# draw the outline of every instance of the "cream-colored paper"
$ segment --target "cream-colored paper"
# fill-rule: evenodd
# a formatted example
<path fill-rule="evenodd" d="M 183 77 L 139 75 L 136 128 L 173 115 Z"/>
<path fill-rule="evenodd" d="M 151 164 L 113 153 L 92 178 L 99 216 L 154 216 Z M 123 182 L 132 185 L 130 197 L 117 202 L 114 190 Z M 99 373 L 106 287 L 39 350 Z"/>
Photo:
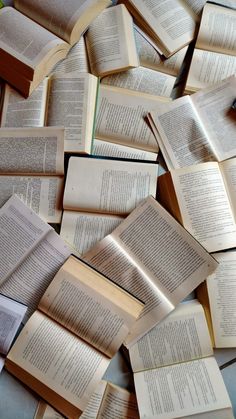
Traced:
<path fill-rule="evenodd" d="M 93 143 L 93 147 L 92 154 L 96 156 L 106 157 L 121 158 L 126 159 L 143 160 L 156 161 L 158 154 L 139 149 L 109 142 L 96 139 L 94 139 Z"/>

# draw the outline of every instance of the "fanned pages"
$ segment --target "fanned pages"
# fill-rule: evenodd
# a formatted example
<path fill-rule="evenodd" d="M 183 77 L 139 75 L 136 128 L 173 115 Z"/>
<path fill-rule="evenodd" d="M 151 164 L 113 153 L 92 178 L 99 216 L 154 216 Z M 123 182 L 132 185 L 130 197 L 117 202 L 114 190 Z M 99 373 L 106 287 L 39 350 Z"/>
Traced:
<path fill-rule="evenodd" d="M 124 5 L 117 5 L 102 12 L 91 24 L 86 34 L 86 42 L 91 70 L 96 76 L 102 76 L 140 66 L 135 42 L 133 24 L 132 18 Z"/>
<path fill-rule="evenodd" d="M 92 153 L 94 156 L 107 157 L 126 159 L 152 161 L 157 161 L 157 153 L 150 152 L 136 148 L 126 146 L 96 139 L 94 139 L 93 144 Z"/>
<path fill-rule="evenodd" d="M 56 275 L 44 294 L 36 311 L 25 326 L 7 357 L 6 366 L 8 370 L 14 374 L 62 413 L 73 418 L 78 417 L 85 408 L 101 379 L 109 363 L 110 358 L 116 353 L 128 333 L 129 329 L 140 314 L 143 304 L 84 263 L 71 256 Z"/>
<path fill-rule="evenodd" d="M 212 272 L 216 269 L 217 263 L 189 234 L 186 230 L 151 197 L 148 197 L 109 235 L 95 246 L 84 256 L 84 260 L 146 303 L 145 307 L 140 317 L 131 330 L 131 335 L 125 340 L 130 346 L 174 309 L 177 304 L 203 281 L 208 272 Z"/>
<path fill-rule="evenodd" d="M 52 69 L 51 74 L 65 74 L 70 73 L 75 71 L 80 72 L 84 72 L 89 73 L 89 66 L 84 36 L 81 36 L 80 40 L 71 48 L 67 55 L 65 59 L 60 62 Z"/>

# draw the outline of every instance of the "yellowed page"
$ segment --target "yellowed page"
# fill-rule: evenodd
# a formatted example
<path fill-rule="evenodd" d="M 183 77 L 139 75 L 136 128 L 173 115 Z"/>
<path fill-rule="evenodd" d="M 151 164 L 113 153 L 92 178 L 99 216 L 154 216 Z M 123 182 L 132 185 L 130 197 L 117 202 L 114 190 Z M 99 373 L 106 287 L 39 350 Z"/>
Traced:
<path fill-rule="evenodd" d="M 137 25 L 134 25 L 135 30 L 135 34 L 136 44 L 140 62 L 140 65 L 155 70 L 168 74 L 175 76 L 177 76 L 183 63 L 184 58 L 186 54 L 188 47 L 185 47 L 180 50 L 167 59 L 164 58 L 149 41 L 145 38 L 143 33 Z"/>
<path fill-rule="evenodd" d="M 148 30 L 147 31 L 155 40 L 158 46 L 166 57 L 172 54 L 191 42 L 194 36 L 196 25 L 194 19 L 184 3 L 180 0 L 175 0 L 170 4 L 164 0 L 157 2 L 151 2 L 148 0 L 129 0 L 130 4 L 136 9 L 136 13 L 141 17 L 140 19 Z"/>
<path fill-rule="evenodd" d="M 143 305 L 115 285 L 82 262 L 72 257 L 70 257 L 56 275 L 53 281 L 48 287 L 39 304 L 39 309 L 63 326 L 84 340 L 110 358 L 114 356 L 125 339 L 130 329 L 142 310 Z"/>
<path fill-rule="evenodd" d="M 215 345 L 218 348 L 227 348 L 236 346 L 236 337 L 235 316 L 234 316 L 236 300 L 236 251 L 230 251 L 232 252 L 218 253 L 214 254 L 215 259 L 219 262 L 219 264 L 215 272 L 207 278 L 207 289 L 209 298 L 212 322 L 213 326 Z"/>
<path fill-rule="evenodd" d="M 135 386 L 140 414 L 141 418 L 156 419 L 173 419 L 183 417 L 196 419 L 200 417 L 205 419 L 209 418 L 214 419 L 233 419 L 234 417 L 230 400 L 220 371 L 214 358 L 211 357 L 200 360 L 164 367 L 159 369 L 155 369 L 134 374 Z"/>
<path fill-rule="evenodd" d="M 48 104 L 46 120 L 46 125 L 51 126 L 65 126 L 65 152 L 83 152 L 90 153 L 94 121 L 98 79 L 93 75 L 85 73 L 80 74 L 75 72 L 62 75 L 56 75 L 51 78 L 48 99 Z"/>
<path fill-rule="evenodd" d="M 50 75 L 55 74 L 61 74 L 59 75 L 70 73 L 76 71 L 89 73 L 89 66 L 84 36 L 81 36 L 80 40 L 71 48 L 66 57 L 66 58 L 56 65 L 52 70 L 50 74 Z"/>
<path fill-rule="evenodd" d="M 109 364 L 109 359 L 83 341 L 43 314 L 38 311 L 36 311 L 27 323 L 10 351 L 7 358 L 12 361 L 34 377 L 81 410 L 85 409 L 90 397 L 96 388 Z"/>
<path fill-rule="evenodd" d="M 217 5 L 207 3 L 204 8 L 200 27 L 196 45 L 196 48 L 200 49 L 204 49 L 216 52 L 219 52 L 230 55 L 236 55 L 235 45 L 236 39 L 234 28 L 236 23 L 236 10 L 230 9 Z"/>
<path fill-rule="evenodd" d="M 111 383 L 107 383 L 107 385 L 100 408 L 98 414 L 97 419 L 111 418 L 134 419 L 139 419 L 138 407 L 136 399 L 135 394 L 128 391 Z"/>
<path fill-rule="evenodd" d="M 204 311 L 202 305 L 196 300 L 185 302 L 178 305 L 176 309 L 145 335 L 135 344 L 129 350 L 130 358 L 133 372 L 136 372 L 193 360 L 208 356 L 213 355 L 213 351 L 210 337 Z"/>
<path fill-rule="evenodd" d="M 1 157 L 0 166 L 0 173 L 11 174 L 33 174 L 64 175 L 64 128 L 49 128 L 43 127 L 41 128 L 2 128 L 0 131 L 0 153 Z"/>
<path fill-rule="evenodd" d="M 206 163 L 171 171 L 171 175 L 182 217 L 184 227 L 206 248 L 208 252 L 213 252 L 231 248 L 236 246 L 236 225 L 224 183 L 218 163 L 210 162 L 212 163 Z"/>
<path fill-rule="evenodd" d="M 26 99 L 19 93 L 14 89 L 7 84 L 5 85 L 3 97 L 3 103 L 1 119 L 1 127 L 39 127 L 44 126 L 45 115 L 47 94 L 48 78 L 45 78 L 41 84 L 37 87 L 30 97 Z"/>
<path fill-rule="evenodd" d="M 155 97 L 152 95 L 126 90 L 110 86 L 101 85 L 99 96 L 99 103 L 96 122 L 96 128 L 95 137 L 99 139 L 133 147 L 136 147 L 147 151 L 158 152 L 159 148 L 156 140 L 148 124 L 145 119 L 149 111 L 160 107 L 163 101 L 169 101 L 168 98 Z"/>
<path fill-rule="evenodd" d="M 191 96 L 191 100 L 206 131 L 212 148 L 214 149 L 218 161 L 220 161 L 236 156 L 236 134 L 235 113 L 231 109 L 232 103 L 234 102 L 236 95 L 236 77 L 233 76 L 213 86 L 198 92 Z"/>
<path fill-rule="evenodd" d="M 159 154 L 135 148 L 109 142 L 95 139 L 93 141 L 93 149 L 92 154 L 96 156 L 107 157 L 121 158 L 126 159 L 141 160 L 156 161 Z"/>
<path fill-rule="evenodd" d="M 234 158 L 235 159 L 230 159 L 220 163 L 220 168 L 222 176 L 224 180 L 225 186 L 231 206 L 234 216 L 235 221 L 236 219 L 236 168 L 236 159 Z"/>
<path fill-rule="evenodd" d="M 186 87 L 187 92 L 191 93 L 196 91 L 202 89 L 219 82 L 230 76 L 234 75 L 236 72 L 236 58 L 233 56 L 215 52 L 202 50 L 200 49 L 195 49 L 193 55 L 190 68 L 189 73 L 187 80 Z"/>
<path fill-rule="evenodd" d="M 71 253 L 68 247 L 54 230 L 51 230 L 44 239 L 43 238 L 40 242 L 25 259 L 15 271 L 8 277 L 7 281 L 0 285 L 0 293 L 6 296 L 26 305 L 27 307 L 27 312 L 22 322 L 25 323 L 37 308 L 39 302 L 50 283 L 53 279 L 56 273 L 61 267 Z"/>
<path fill-rule="evenodd" d="M 16 176 L 0 175 L 0 207 L 15 193 L 20 199 L 46 222 L 56 223 L 60 223 L 62 212 L 62 199 L 64 183 L 64 178 L 56 176 L 41 176 L 43 177 L 35 176 L 24 176 L 22 175 Z"/>
<path fill-rule="evenodd" d="M 128 70 L 120 73 L 110 75 L 103 78 L 101 83 L 108 85 L 115 86 L 149 94 L 161 96 L 170 97 L 176 80 L 176 78 L 170 75 L 165 74 L 151 69 L 145 68 L 140 66 L 140 67 L 133 69 Z"/>
<path fill-rule="evenodd" d="M 64 209 L 115 214 L 124 215 L 128 214 L 134 209 L 136 205 L 149 195 L 155 196 L 156 192 L 158 169 L 158 164 L 134 162 L 116 161 L 101 159 L 95 159 L 71 157 L 69 163 L 63 203 Z"/>
<path fill-rule="evenodd" d="M 156 110 L 150 111 L 150 119 L 158 132 L 160 137 L 158 141 L 166 163 L 169 170 L 205 162 L 206 161 L 217 160 L 213 149 L 209 141 L 209 137 L 197 113 L 190 96 L 185 96 L 167 104 L 163 104 Z"/>
<path fill-rule="evenodd" d="M 100 242 L 90 251 L 84 255 L 84 260 L 104 274 L 145 303 L 145 307 L 140 317 L 131 330 L 126 342 L 129 346 L 146 333 L 175 308 L 178 303 L 204 280 L 208 272 L 213 272 L 217 265 L 214 259 L 187 233 L 185 229 L 151 197 L 145 200 L 108 236 Z"/>
<path fill-rule="evenodd" d="M 131 16 L 124 5 L 121 4 L 105 10 L 91 23 L 86 34 L 86 42 L 91 70 L 96 76 L 102 76 L 130 68 L 139 66 L 139 61 L 135 43 L 133 27 L 133 21 Z"/>
<path fill-rule="evenodd" d="M 107 215 L 73 211 L 64 211 L 61 226 L 60 235 L 70 247 L 72 250 L 73 254 L 79 257 L 83 256 L 83 254 L 90 250 L 98 241 L 102 239 L 108 234 L 112 232 L 120 223 L 124 218 L 121 216 L 117 216 L 109 214 Z"/>

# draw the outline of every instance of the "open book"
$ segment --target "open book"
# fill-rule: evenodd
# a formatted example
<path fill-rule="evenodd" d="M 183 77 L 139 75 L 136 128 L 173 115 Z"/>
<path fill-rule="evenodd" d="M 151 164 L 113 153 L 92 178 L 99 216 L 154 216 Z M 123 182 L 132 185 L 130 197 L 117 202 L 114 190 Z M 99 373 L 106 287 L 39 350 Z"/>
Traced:
<path fill-rule="evenodd" d="M 69 249 L 55 231 L 39 217 L 18 198 L 14 194 L 0 210 L 1 238 L 1 250 L 0 279 L 1 277 L 0 293 L 17 301 L 26 305 L 28 308 L 26 315 L 29 316 L 36 308 L 43 293 L 59 269 L 71 253 Z"/>
<path fill-rule="evenodd" d="M 1 127 L 20 127 L 29 126 L 33 127 L 42 126 L 65 126 L 65 152 L 90 153 L 91 151 L 97 96 L 98 80 L 94 75 L 74 72 L 65 74 L 56 74 L 44 80 L 35 91 L 30 98 L 26 99 L 22 98 L 14 89 L 7 85 L 5 87 L 3 102 L 1 122 Z"/>
<path fill-rule="evenodd" d="M 212 334 L 215 348 L 231 348 L 236 346 L 236 339 L 235 316 L 234 316 L 236 296 L 235 290 L 236 278 L 236 251 L 229 251 L 231 252 L 217 253 L 213 255 L 219 264 L 214 274 L 210 275 L 207 279 L 197 290 L 197 295 L 205 310 L 207 319 L 212 332 Z"/>
<path fill-rule="evenodd" d="M 180 304 L 170 315 L 135 344 L 130 350 L 131 365 L 134 372 L 134 379 L 140 418 L 156 419 L 195 418 L 202 418 L 233 419 L 234 417 L 230 400 L 221 374 L 213 355 L 212 347 L 203 308 L 196 300 Z"/>
<path fill-rule="evenodd" d="M 108 365 L 110 360 L 117 351 L 143 308 L 143 304 L 103 276 L 82 262 L 71 256 L 56 275 L 41 299 L 37 310 L 27 323 L 9 353 L 6 360 L 6 368 L 62 413 L 71 418 L 77 418 L 85 408 L 90 398 L 100 381 Z"/>
<path fill-rule="evenodd" d="M 81 419 L 97 419 L 108 418 L 139 419 L 137 403 L 135 395 L 120 387 L 109 382 L 101 381 L 90 399 L 86 408 L 80 418 Z M 63 419 L 63 417 L 50 406 L 40 400 L 34 419 Z"/>
<path fill-rule="evenodd" d="M 233 29 L 236 23 L 236 10 L 224 7 L 220 5 L 212 4 L 207 3 L 204 8 L 197 40 L 187 80 L 185 90 L 187 93 L 191 93 L 215 83 L 216 83 L 236 73 L 236 51 L 235 49 L 236 35 Z"/>
<path fill-rule="evenodd" d="M 84 36 L 81 36 L 80 40 L 71 48 L 67 55 L 65 59 L 56 64 L 52 70 L 49 75 L 50 75 L 61 74 L 59 75 L 70 73 L 75 71 L 80 73 L 83 72 L 89 73 L 90 72 L 88 59 Z"/>
<path fill-rule="evenodd" d="M 2 128 L 0 131 L 0 152 L 1 156 L 0 167 L 0 207 L 15 193 L 47 222 L 57 223 L 61 221 L 62 207 L 62 200 L 64 181 L 64 128 Z"/>
<path fill-rule="evenodd" d="M 236 212 L 236 158 L 219 163 L 215 162 L 204 163 L 180 169 L 173 170 L 159 177 L 159 197 L 160 201 L 191 234 L 210 252 L 218 251 L 236 247 L 236 226 L 235 222 Z"/>
<path fill-rule="evenodd" d="M 26 98 L 30 94 L 50 71 L 56 63 L 65 57 L 69 50 L 71 45 L 78 41 L 81 35 L 97 15 L 106 7 L 111 4 L 110 0 L 67 0 L 66 5 L 63 0 L 59 0 L 56 2 L 46 0 L 42 3 L 35 0 L 14 0 L 15 9 L 11 7 L 5 7 L 0 10 L 0 57 L 1 63 L 0 76 L 11 84 L 21 92 Z"/>
<path fill-rule="evenodd" d="M 156 2 L 145 0 L 121 0 L 123 2 L 134 17 L 138 24 L 155 42 L 165 56 L 168 57 L 190 43 L 194 38 L 196 27 L 194 15 L 184 2 L 180 0 L 173 0 L 170 4 L 164 0 Z"/>
<path fill-rule="evenodd" d="M 231 107 L 236 95 L 236 77 L 233 76 L 218 84 L 198 92 L 190 96 L 185 96 L 167 104 L 163 104 L 149 114 L 149 120 L 156 135 L 161 150 L 169 170 L 209 161 L 221 161 L 236 156 L 236 132 L 235 115 Z"/>
<path fill-rule="evenodd" d="M 177 304 L 203 281 L 205 277 L 216 269 L 217 263 L 189 233 L 151 196 L 140 203 L 135 210 L 111 233 L 84 255 L 83 259 L 118 284 L 126 289 L 145 303 L 145 307 L 140 317 L 125 342 L 130 346 L 174 309 Z"/>
<path fill-rule="evenodd" d="M 105 157 L 110 157 L 120 159 L 142 160 L 145 161 L 156 161 L 158 156 L 157 153 L 150 152 L 136 148 L 122 145 L 101 140 L 95 138 L 93 141 L 92 155 L 96 156 Z"/>
<path fill-rule="evenodd" d="M 108 74 L 119 72 L 130 68 L 139 66 L 139 61 L 135 42 L 133 24 L 132 18 L 124 5 L 118 5 L 103 11 L 94 21 L 93 21 L 85 35 L 89 61 L 92 73 L 98 76 L 104 76 Z"/>
<path fill-rule="evenodd" d="M 95 137 L 105 141 L 133 147 L 152 152 L 158 152 L 159 148 L 156 139 L 145 118 L 150 110 L 158 108 L 164 102 L 169 102 L 171 99 L 119 88 L 112 86 L 101 85 L 99 92 L 99 104 L 97 113 L 96 124 Z"/>

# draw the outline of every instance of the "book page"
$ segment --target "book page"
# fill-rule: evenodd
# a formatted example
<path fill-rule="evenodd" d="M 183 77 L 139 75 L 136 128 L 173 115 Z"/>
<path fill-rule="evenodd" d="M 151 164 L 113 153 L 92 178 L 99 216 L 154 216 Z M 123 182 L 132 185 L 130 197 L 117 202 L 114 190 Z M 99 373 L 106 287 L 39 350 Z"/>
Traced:
<path fill-rule="evenodd" d="M 71 211 L 64 211 L 61 226 L 60 235 L 67 244 L 71 247 L 72 251 L 76 256 L 81 257 L 85 253 L 91 249 L 96 243 L 114 230 L 120 223 L 124 218 L 120 216 L 100 214 L 96 214 L 83 212 Z"/>
<path fill-rule="evenodd" d="M 69 73 L 76 71 L 82 73 L 80 72 L 84 72 L 89 73 L 89 66 L 84 36 L 81 36 L 80 40 L 70 49 L 65 59 L 63 60 L 54 67 L 51 72 L 50 75 L 56 75 L 60 74 L 61 75 Z"/>
<path fill-rule="evenodd" d="M 65 126 L 65 152 L 86 152 L 87 141 L 89 144 L 88 150 L 90 150 L 92 137 L 95 108 L 97 83 L 97 79 L 95 76 L 85 73 L 70 73 L 68 74 L 55 76 L 51 77 L 50 82 L 46 123 L 49 126 Z M 95 89 L 91 87 L 95 85 Z"/>
<path fill-rule="evenodd" d="M 64 419 L 64 416 L 63 416 L 49 405 L 45 402 L 42 400 L 40 400 L 38 404 L 38 406 L 33 419 Z"/>
<path fill-rule="evenodd" d="M 1 127 L 39 127 L 44 126 L 45 113 L 46 107 L 47 87 L 49 79 L 45 78 L 34 91 L 29 98 L 25 99 L 21 94 L 7 84 L 5 86 L 3 98 L 3 104 L 1 120 Z"/>
<path fill-rule="evenodd" d="M 114 418 L 140 419 L 139 418 L 138 408 L 136 399 L 135 394 L 128 391 L 111 383 L 107 383 L 107 385 L 99 411 L 97 419 Z"/>
<path fill-rule="evenodd" d="M 63 203 L 65 209 L 104 213 L 119 214 L 125 215 L 131 212 L 135 207 L 140 202 L 149 195 L 155 196 L 156 192 L 158 169 L 158 164 L 134 162 L 117 161 L 98 159 L 71 157 L 69 163 Z"/>
<path fill-rule="evenodd" d="M 4 204 L 0 210 L 0 242 L 1 250 L 0 254 L 1 258 L 0 269 L 0 273 L 1 283 L 5 281 L 14 271 L 46 236 L 52 228 L 42 220 L 16 196 L 14 195 Z"/>
<path fill-rule="evenodd" d="M 219 52 L 230 55 L 236 55 L 235 49 L 236 41 L 235 32 L 234 28 L 236 23 L 236 10 L 231 9 L 217 5 L 207 3 L 204 8 L 202 16 L 201 23 L 197 40 L 196 48 L 200 49 L 204 49 L 216 52 Z"/>
<path fill-rule="evenodd" d="M 46 222 L 59 223 L 61 219 L 62 211 L 62 199 L 64 183 L 64 178 L 55 176 L 44 176 L 40 177 L 36 176 L 12 176 L 0 175 L 0 207 L 15 193 L 20 199 Z"/>
<path fill-rule="evenodd" d="M 210 252 L 228 249 L 236 246 L 236 225 L 219 166 L 217 163 L 211 162 L 173 171 L 171 173 L 172 178 L 181 214 L 184 227 Z"/>
<path fill-rule="evenodd" d="M 144 310 L 132 329 L 131 334 L 125 341 L 130 345 L 136 341 L 174 309 L 177 304 L 195 288 L 206 276 L 208 271 L 214 271 L 217 264 L 195 240 L 184 230 L 180 224 L 173 219 L 153 198 L 149 197 L 145 200 L 108 236 L 96 245 L 91 251 L 84 255 L 84 260 L 145 303 Z"/>
<path fill-rule="evenodd" d="M 215 150 L 218 161 L 224 160 L 236 156 L 236 134 L 235 113 L 231 109 L 232 104 L 236 96 L 236 77 L 232 76 L 226 80 L 203 91 L 200 91 L 191 96 L 192 101 L 205 128 L 211 143 Z M 223 137 L 225 141 L 221 141 Z"/>
<path fill-rule="evenodd" d="M 5 7 L 0 10 L 0 48 L 24 63 L 32 69 L 35 69 L 36 67 L 52 48 L 57 45 L 61 45 L 61 47 L 67 49 L 65 42 L 60 39 L 21 13 L 20 13 L 15 9 L 11 7 Z M 25 75 L 32 78 L 33 72 L 29 69 Z M 18 27 L 18 31 L 14 30 Z"/>
<path fill-rule="evenodd" d="M 114 356 L 125 339 L 130 329 L 143 308 L 143 304 L 139 302 L 108 280 L 85 264 L 71 256 L 56 275 L 54 279 L 47 289 L 39 304 L 39 309 L 60 324 L 110 358 Z"/>
<path fill-rule="evenodd" d="M 139 65 L 139 61 L 136 48 L 133 27 L 133 21 L 131 16 L 124 5 L 120 4 L 103 11 L 90 25 L 86 34 L 86 42 L 89 60 L 92 73 L 97 76 L 101 76 L 122 70 L 132 67 L 136 67 Z"/>
<path fill-rule="evenodd" d="M 220 53 L 195 49 L 193 55 L 190 68 L 186 86 L 186 90 L 189 92 L 193 92 L 202 89 L 206 88 L 211 85 L 215 84 L 236 73 L 236 57 Z"/>
<path fill-rule="evenodd" d="M 158 3 L 147 0 L 139 1 L 141 0 L 129 0 L 129 1 L 135 10 L 135 17 L 138 12 L 140 22 L 142 21 L 146 28 L 148 28 L 147 32 L 153 37 L 164 54 L 167 57 L 191 42 L 194 36 L 196 25 L 194 19 L 183 2 L 179 0 L 175 0 L 170 3 L 163 0 L 159 1 Z"/>
<path fill-rule="evenodd" d="M 214 151 L 210 145 L 208 136 L 200 119 L 197 114 L 190 97 L 188 96 L 184 96 L 168 104 L 162 104 L 158 110 L 152 111 L 150 113 L 150 118 L 159 134 L 160 135 L 159 144 L 169 170 L 187 166 L 207 161 L 216 160 L 216 156 L 214 155 Z"/>
<path fill-rule="evenodd" d="M 127 159 L 138 160 L 157 161 L 157 154 L 143 150 L 138 149 L 131 147 L 124 146 L 119 144 L 111 143 L 102 140 L 94 139 L 93 146 L 92 155 L 104 157 L 109 157 Z"/>
<path fill-rule="evenodd" d="M 200 17 L 202 10 L 206 2 L 206 0 L 184 0 L 184 1 L 187 5 L 196 15 Z"/>
<path fill-rule="evenodd" d="M 3 358 L 0 354 L 0 374 L 4 366 L 5 362 L 5 358 Z"/>
<path fill-rule="evenodd" d="M 208 293 L 214 334 L 215 344 L 217 348 L 236 347 L 236 329 L 234 312 L 236 301 L 236 254 L 235 250 L 230 252 L 213 254 L 215 258 L 219 263 L 219 264 L 215 272 L 207 278 L 207 289 Z"/>
<path fill-rule="evenodd" d="M 0 166 L 0 173 L 11 174 L 46 174 L 51 175 L 55 174 L 62 175 L 64 174 L 64 129 L 55 127 L 51 128 L 40 128 L 1 128 L 0 133 L 0 153 L 1 157 Z"/>
<path fill-rule="evenodd" d="M 123 72 L 104 77 L 102 80 L 102 84 L 110 85 L 137 91 L 150 94 L 155 95 L 170 97 L 176 80 L 176 78 L 170 75 L 165 74 L 154 70 L 142 67 L 131 69 Z"/>
<path fill-rule="evenodd" d="M 61 239 L 55 231 L 51 230 L 47 235 L 30 254 L 0 287 L 0 293 L 10 298 L 14 299 L 28 307 L 27 312 L 24 318 L 24 323 L 31 316 L 38 306 L 39 302 L 50 283 L 58 271 L 69 256 L 71 252 L 65 243 Z"/>
<path fill-rule="evenodd" d="M 96 121 L 96 125 L 95 138 L 133 147 L 136 147 L 147 151 L 158 152 L 159 148 L 156 140 L 145 118 L 150 110 L 158 108 L 164 100 L 169 101 L 167 99 L 125 90 L 109 86 L 101 85 L 99 96 L 99 103 Z"/>
<path fill-rule="evenodd" d="M 129 349 L 130 358 L 133 372 L 136 372 L 193 360 L 208 356 L 213 354 L 213 350 L 207 324 L 203 308 L 197 300 L 179 304 L 175 310 L 145 335 L 135 344 Z"/>
<path fill-rule="evenodd" d="M 209 418 L 226 419 L 233 419 L 232 409 L 229 397 L 222 377 L 214 357 L 208 358 L 194 361 L 136 373 L 134 374 L 135 386 L 140 415 L 142 417 L 148 417 L 148 419 L 173 419 L 177 417 L 189 417 L 198 418 L 198 415 L 209 413 Z M 220 409 L 225 409 L 221 413 Z"/>
<path fill-rule="evenodd" d="M 183 63 L 183 61 L 187 51 L 187 47 L 183 48 L 174 54 L 170 57 L 166 59 L 155 49 L 153 45 L 150 44 L 140 31 L 140 28 L 136 25 L 134 25 L 135 33 L 136 44 L 140 62 L 140 65 L 149 68 L 165 73 L 175 76 L 177 76 Z"/>
<path fill-rule="evenodd" d="M 221 172 L 224 182 L 225 186 L 231 206 L 231 207 L 233 211 L 235 221 L 236 219 L 236 200 L 235 202 L 236 196 L 236 160 L 235 158 L 233 159 L 229 159 L 220 163 L 219 167 L 220 167 Z"/>
<path fill-rule="evenodd" d="M 90 397 L 96 388 L 109 364 L 109 359 L 89 345 L 37 310 L 27 323 L 12 348 L 8 355 L 8 359 L 12 361 L 17 365 L 62 397 L 83 411 L 88 403 Z M 40 394 L 40 386 L 37 393 Z"/>
<path fill-rule="evenodd" d="M 13 340 L 15 336 L 25 314 L 27 310 L 27 307 L 23 305 L 0 294 L 0 353 L 6 355 L 9 350 Z"/>

